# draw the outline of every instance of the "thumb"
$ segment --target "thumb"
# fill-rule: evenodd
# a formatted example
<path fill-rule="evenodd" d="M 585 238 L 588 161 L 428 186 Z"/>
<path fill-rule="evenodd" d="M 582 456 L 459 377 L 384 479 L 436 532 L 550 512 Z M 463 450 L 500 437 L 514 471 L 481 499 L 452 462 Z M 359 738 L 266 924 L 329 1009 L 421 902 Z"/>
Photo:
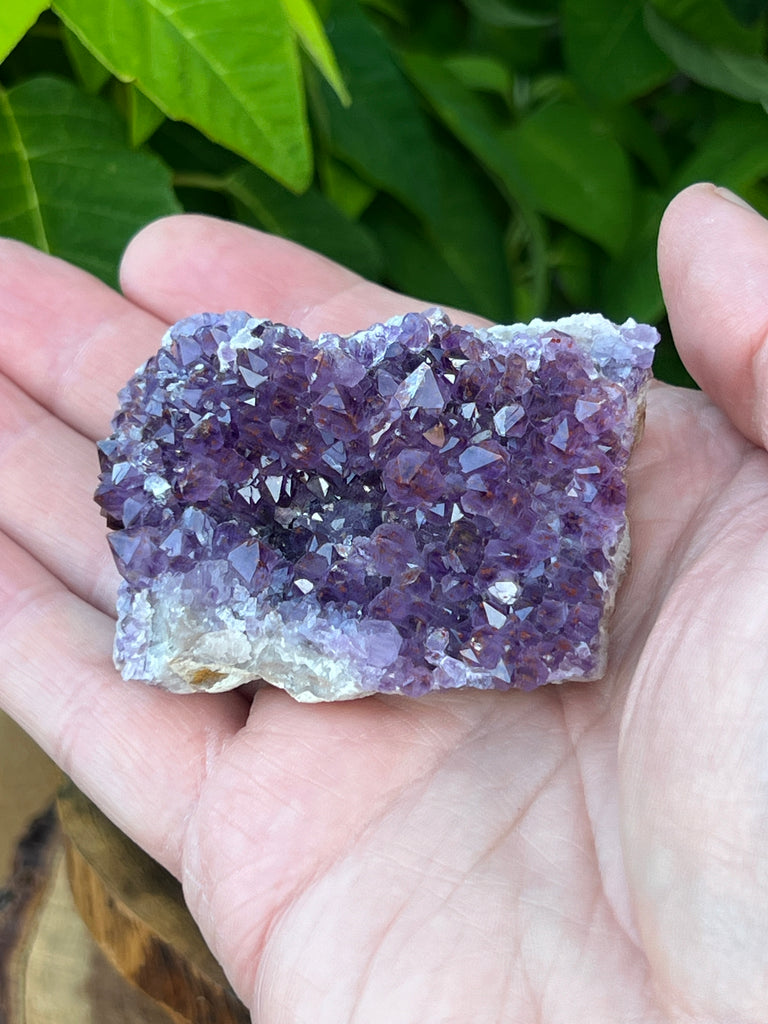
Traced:
<path fill-rule="evenodd" d="M 692 377 L 749 440 L 768 448 L 768 222 L 738 197 L 711 184 L 697 184 L 680 193 L 668 207 L 660 228 L 658 255 L 660 277 L 672 332 L 679 352 Z"/>

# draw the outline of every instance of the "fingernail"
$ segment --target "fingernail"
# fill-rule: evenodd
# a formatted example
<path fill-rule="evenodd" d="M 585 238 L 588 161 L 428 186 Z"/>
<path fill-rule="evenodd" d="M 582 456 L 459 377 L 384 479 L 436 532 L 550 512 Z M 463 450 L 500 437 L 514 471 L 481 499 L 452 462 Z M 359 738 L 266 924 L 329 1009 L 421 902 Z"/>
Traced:
<path fill-rule="evenodd" d="M 725 187 L 719 186 L 715 186 L 715 192 L 722 198 L 742 208 L 754 213 L 755 209 L 743 199 L 735 193 Z"/>

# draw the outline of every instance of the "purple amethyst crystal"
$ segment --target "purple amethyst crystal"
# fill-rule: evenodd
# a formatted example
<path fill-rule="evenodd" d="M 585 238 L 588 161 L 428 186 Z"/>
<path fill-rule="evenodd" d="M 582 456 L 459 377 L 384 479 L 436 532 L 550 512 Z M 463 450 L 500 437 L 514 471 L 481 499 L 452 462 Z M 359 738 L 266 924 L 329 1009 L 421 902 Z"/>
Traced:
<path fill-rule="evenodd" d="M 455 326 L 438 309 L 399 317 L 344 338 L 330 333 L 312 342 L 298 330 L 236 312 L 196 315 L 170 328 L 160 349 L 122 390 L 111 437 L 99 444 L 102 471 L 96 497 L 114 532 L 108 537 L 121 575 L 114 660 L 126 678 L 144 679 L 176 691 L 225 690 L 259 677 L 306 701 L 344 699 L 381 691 L 414 695 L 449 688 L 530 689 L 551 681 L 597 679 L 605 669 L 607 621 L 627 556 L 625 468 L 640 426 L 657 332 L 630 320 L 619 328 L 596 314 L 485 329 Z"/>

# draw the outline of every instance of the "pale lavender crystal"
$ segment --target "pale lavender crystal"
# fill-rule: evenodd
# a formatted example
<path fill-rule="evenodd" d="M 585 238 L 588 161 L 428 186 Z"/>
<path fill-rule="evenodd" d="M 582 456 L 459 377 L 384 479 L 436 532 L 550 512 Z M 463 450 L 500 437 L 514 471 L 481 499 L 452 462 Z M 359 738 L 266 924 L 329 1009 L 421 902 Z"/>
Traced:
<path fill-rule="evenodd" d="M 260 677 L 304 700 L 334 700 L 387 691 L 412 695 L 464 686 L 503 690 L 600 676 L 605 667 L 607 622 L 627 555 L 625 468 L 640 426 L 657 331 L 629 320 L 620 328 L 594 314 L 487 329 L 454 326 L 438 309 L 399 317 L 344 338 L 329 333 L 312 342 L 298 330 L 236 312 L 192 316 L 169 329 L 161 348 L 122 390 L 111 437 L 99 444 L 102 472 L 96 498 L 114 531 L 109 538 L 121 575 L 114 660 L 126 678 L 141 678 L 176 691 L 223 690 Z"/>

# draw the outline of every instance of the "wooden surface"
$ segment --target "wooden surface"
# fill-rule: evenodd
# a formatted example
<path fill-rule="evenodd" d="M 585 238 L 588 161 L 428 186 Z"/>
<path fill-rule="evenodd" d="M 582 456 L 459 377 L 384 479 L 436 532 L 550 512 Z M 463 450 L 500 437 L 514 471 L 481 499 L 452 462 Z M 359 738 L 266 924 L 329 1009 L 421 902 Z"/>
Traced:
<path fill-rule="evenodd" d="M 177 1020 L 115 970 L 105 957 L 75 909 L 67 876 L 64 848 L 53 807 L 48 815 L 38 820 L 18 848 L 14 872 L 0 893 L 0 1021 L 6 1024 L 171 1024 Z"/>
<path fill-rule="evenodd" d="M 185 905 L 179 883 L 118 830 L 91 802 L 70 784 L 58 799 L 59 815 L 66 842 L 69 879 L 77 908 L 103 950 L 120 972 L 158 1002 L 192 1024 L 248 1024 L 248 1013 L 233 993 L 221 969 L 209 951 Z"/>
<path fill-rule="evenodd" d="M 61 782 L 62 778 L 58 770 L 26 734 L 5 715 L 0 711 L 0 886 L 8 878 L 17 844 L 32 819 L 49 805 Z"/>
<path fill-rule="evenodd" d="M 0 828 L 3 875 L 0 879 L 0 1024 L 208 1024 L 247 1024 L 250 1018 L 205 945 L 184 904 L 178 883 L 125 837 L 71 784 L 60 793 L 57 807 L 33 820 L 40 806 L 49 801 L 60 776 L 46 758 L 7 720 L 0 719 Z"/>

